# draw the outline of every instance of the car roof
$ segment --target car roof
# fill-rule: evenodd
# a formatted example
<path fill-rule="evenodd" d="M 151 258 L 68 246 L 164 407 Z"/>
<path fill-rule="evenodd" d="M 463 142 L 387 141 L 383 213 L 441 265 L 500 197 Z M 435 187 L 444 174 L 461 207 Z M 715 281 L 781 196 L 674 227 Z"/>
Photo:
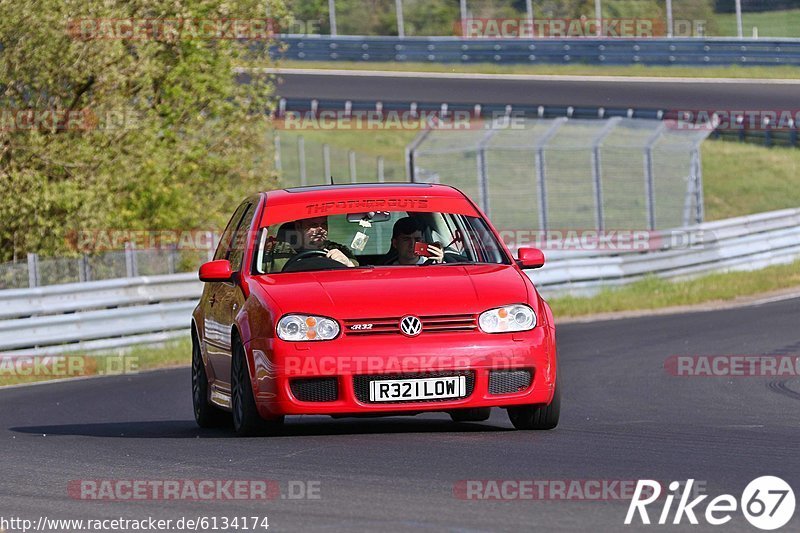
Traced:
<path fill-rule="evenodd" d="M 265 192 L 266 208 L 262 220 L 263 225 L 286 221 L 325 215 L 339 214 L 361 210 L 418 211 L 432 212 L 437 211 L 457 213 L 473 216 L 477 215 L 476 207 L 469 198 L 453 187 L 445 185 L 422 183 L 368 183 L 360 184 L 320 185 L 290 188 Z"/>
<path fill-rule="evenodd" d="M 409 196 L 464 198 L 463 194 L 453 187 L 446 185 L 423 183 L 395 182 L 391 183 L 370 183 L 350 184 L 316 185 L 287 188 L 267 192 L 267 200 L 269 205 L 324 200 L 338 200 L 351 198 L 354 194 L 363 193 L 372 194 Z"/>

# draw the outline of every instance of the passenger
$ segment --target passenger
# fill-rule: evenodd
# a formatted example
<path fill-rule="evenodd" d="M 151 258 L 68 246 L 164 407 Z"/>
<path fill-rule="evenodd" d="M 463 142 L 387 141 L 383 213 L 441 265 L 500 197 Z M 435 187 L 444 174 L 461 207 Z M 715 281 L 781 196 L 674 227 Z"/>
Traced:
<path fill-rule="evenodd" d="M 441 243 L 427 244 L 427 250 L 431 257 L 416 255 L 414 250 L 416 242 L 423 242 L 422 228 L 416 219 L 411 217 L 404 217 L 395 222 L 391 241 L 392 245 L 386 264 L 413 265 L 417 265 L 441 263 L 444 261 L 444 252 Z"/>

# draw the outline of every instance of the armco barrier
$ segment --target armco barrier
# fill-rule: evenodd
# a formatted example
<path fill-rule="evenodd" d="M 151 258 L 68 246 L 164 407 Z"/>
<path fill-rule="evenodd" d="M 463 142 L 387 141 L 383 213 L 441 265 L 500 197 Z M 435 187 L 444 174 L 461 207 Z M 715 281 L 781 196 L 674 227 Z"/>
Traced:
<path fill-rule="evenodd" d="M 611 39 L 580 38 L 566 39 L 503 39 L 443 37 L 300 36 L 289 35 L 280 38 L 286 49 L 273 54 L 284 59 L 314 61 L 400 62 L 526 64 L 540 64 L 681 65 L 701 66 L 714 65 L 800 65 L 800 39 L 781 39 L 681 38 Z"/>
<path fill-rule="evenodd" d="M 119 348 L 135 344 L 159 342 L 178 336 L 188 336 L 191 312 L 203 288 L 195 274 L 178 274 L 169 276 L 144 277 L 53 286 L 39 288 L 0 291 L 0 306 L 4 320 L 0 320 L 0 354 L 23 354 L 78 353 Z M 695 248 L 665 249 L 647 252 L 616 252 L 546 251 L 547 261 L 545 268 L 527 272 L 545 297 L 567 294 L 585 295 L 594 293 L 604 287 L 622 285 L 652 275 L 670 279 L 687 278 L 706 273 L 730 270 L 748 270 L 800 259 L 800 208 L 772 212 L 701 224 L 688 229 L 703 236 L 703 245 Z"/>

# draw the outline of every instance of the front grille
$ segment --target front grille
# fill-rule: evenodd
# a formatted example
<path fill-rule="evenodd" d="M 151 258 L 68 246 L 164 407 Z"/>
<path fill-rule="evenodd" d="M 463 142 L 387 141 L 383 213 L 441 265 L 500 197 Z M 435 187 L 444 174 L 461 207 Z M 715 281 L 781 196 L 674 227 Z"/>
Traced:
<path fill-rule="evenodd" d="M 434 315 L 418 317 L 422 323 L 422 334 L 433 332 L 469 331 L 477 329 L 476 314 L 457 314 L 455 315 Z M 349 335 L 392 334 L 400 334 L 399 325 L 402 317 L 385 317 L 381 318 L 344 319 L 344 331 Z"/>
<path fill-rule="evenodd" d="M 499 371 L 491 371 L 489 375 L 489 394 L 506 394 L 520 392 L 530 387 L 532 380 L 532 371 L 527 370 Z"/>
<path fill-rule="evenodd" d="M 329 378 L 309 378 L 295 379 L 291 380 L 290 385 L 292 393 L 299 401 L 306 402 L 330 402 L 338 400 L 338 380 L 334 377 Z"/>
<path fill-rule="evenodd" d="M 475 375 L 473 371 L 469 370 L 455 370 L 451 371 L 422 372 L 416 373 L 390 374 L 366 375 L 358 375 L 353 377 L 354 392 L 357 399 L 362 403 L 383 404 L 403 403 L 412 402 L 423 402 L 427 403 L 432 402 L 451 401 L 459 398 L 440 398 L 425 400 L 400 400 L 396 402 L 372 402 L 369 400 L 370 382 L 376 380 L 420 379 L 427 378 L 461 376 L 465 376 L 466 393 L 466 397 L 470 396 L 473 392 L 475 381 Z"/>

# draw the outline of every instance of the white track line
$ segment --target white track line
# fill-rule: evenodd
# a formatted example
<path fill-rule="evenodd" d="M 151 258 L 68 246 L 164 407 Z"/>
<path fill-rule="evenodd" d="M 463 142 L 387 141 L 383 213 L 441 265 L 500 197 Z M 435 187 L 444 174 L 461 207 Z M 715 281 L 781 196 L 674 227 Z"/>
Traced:
<path fill-rule="evenodd" d="M 236 69 L 240 72 L 257 71 L 268 74 L 336 76 L 347 77 L 419 78 L 436 79 L 485 80 L 528 81 L 545 81 L 637 83 L 705 84 L 747 84 L 770 85 L 800 85 L 800 79 L 767 79 L 745 78 L 701 78 L 667 77 L 621 76 L 542 75 L 510 74 L 459 73 L 402 71 L 321 69 L 289 68 L 262 68 L 260 69 Z"/>

